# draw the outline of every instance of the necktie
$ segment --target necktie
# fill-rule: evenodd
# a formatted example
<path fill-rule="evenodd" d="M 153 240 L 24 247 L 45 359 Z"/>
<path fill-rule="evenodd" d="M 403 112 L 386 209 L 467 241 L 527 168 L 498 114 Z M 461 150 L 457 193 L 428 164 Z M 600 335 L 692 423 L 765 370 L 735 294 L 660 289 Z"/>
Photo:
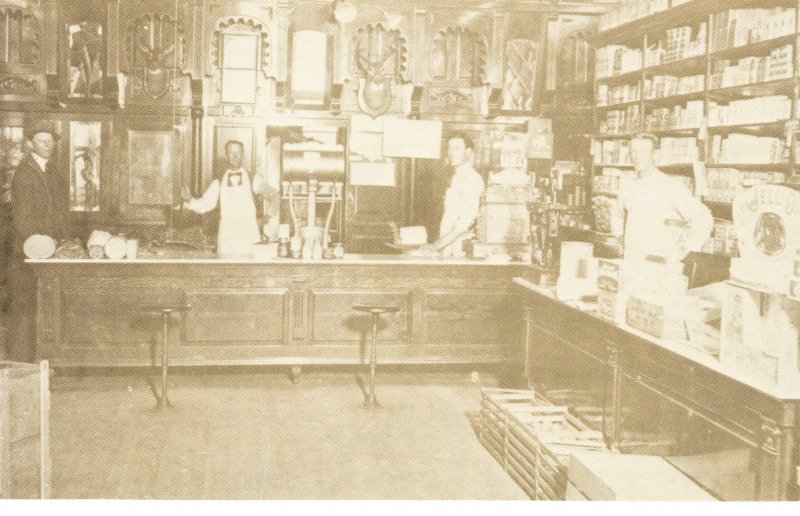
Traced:
<path fill-rule="evenodd" d="M 242 184 L 242 173 L 240 172 L 230 172 L 228 175 L 228 186 L 238 186 Z"/>

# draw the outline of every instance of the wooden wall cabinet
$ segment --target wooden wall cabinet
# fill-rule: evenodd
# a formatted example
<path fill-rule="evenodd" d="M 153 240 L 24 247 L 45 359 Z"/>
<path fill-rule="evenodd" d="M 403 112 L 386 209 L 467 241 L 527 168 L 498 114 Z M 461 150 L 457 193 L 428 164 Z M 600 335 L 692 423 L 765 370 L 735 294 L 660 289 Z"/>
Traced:
<path fill-rule="evenodd" d="M 25 102 L 46 103 L 49 89 L 52 85 L 48 82 L 48 77 L 56 77 L 56 39 L 48 36 L 56 33 L 58 25 L 54 0 L 43 0 L 42 2 L 25 6 L 17 2 L 0 2 L 0 89 L 0 101 L 7 106 Z"/>

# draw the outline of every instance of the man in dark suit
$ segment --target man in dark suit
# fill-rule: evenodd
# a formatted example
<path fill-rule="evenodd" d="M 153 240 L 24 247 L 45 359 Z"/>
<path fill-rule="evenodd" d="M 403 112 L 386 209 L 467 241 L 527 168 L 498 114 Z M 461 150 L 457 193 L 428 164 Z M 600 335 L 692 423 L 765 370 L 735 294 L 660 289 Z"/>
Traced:
<path fill-rule="evenodd" d="M 12 201 L 12 257 L 8 268 L 9 291 L 9 331 L 5 353 L 8 360 L 23 362 L 34 362 L 36 355 L 36 277 L 31 266 L 24 263 L 23 244 L 28 237 L 35 234 L 47 235 L 57 240 L 67 238 L 68 196 L 69 187 L 61 178 L 52 158 L 55 149 L 56 131 L 53 123 L 46 121 L 36 121 L 27 125 L 25 135 L 28 141 L 29 151 L 21 161 L 14 176 L 11 187 Z"/>

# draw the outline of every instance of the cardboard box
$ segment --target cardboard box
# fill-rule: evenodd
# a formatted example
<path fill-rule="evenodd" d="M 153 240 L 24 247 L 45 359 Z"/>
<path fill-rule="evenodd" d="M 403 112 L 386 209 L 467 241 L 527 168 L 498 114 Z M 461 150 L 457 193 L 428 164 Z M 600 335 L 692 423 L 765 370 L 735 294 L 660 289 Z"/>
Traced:
<path fill-rule="evenodd" d="M 725 294 L 723 300 L 721 330 L 720 361 L 736 368 L 744 375 L 763 380 L 777 386 L 793 388 L 800 388 L 800 364 L 798 364 L 798 314 L 800 310 L 800 304 L 781 295 L 752 289 L 730 282 L 725 284 Z"/>
<path fill-rule="evenodd" d="M 48 498 L 50 493 L 49 406 L 50 402 L 48 361 L 38 364 L 28 364 L 0 361 L 0 498 Z"/>
<path fill-rule="evenodd" d="M 711 501 L 715 498 L 661 457 L 642 455 L 600 453 L 599 452 L 573 452 L 568 469 L 568 494 L 575 500 L 584 499 L 593 501 Z"/>

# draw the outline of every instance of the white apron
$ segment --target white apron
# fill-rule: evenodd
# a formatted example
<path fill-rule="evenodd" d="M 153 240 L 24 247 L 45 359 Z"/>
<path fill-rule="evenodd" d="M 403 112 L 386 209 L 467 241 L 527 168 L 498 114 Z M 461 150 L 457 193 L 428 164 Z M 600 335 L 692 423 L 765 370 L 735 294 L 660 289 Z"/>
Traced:
<path fill-rule="evenodd" d="M 219 196 L 220 214 L 217 248 L 218 255 L 223 258 L 243 258 L 252 257 L 254 244 L 260 241 L 260 235 L 257 223 L 256 212 L 249 175 L 243 171 L 240 184 L 234 179 L 233 184 L 229 185 L 230 170 L 225 173 L 220 182 L 220 192 Z"/>

